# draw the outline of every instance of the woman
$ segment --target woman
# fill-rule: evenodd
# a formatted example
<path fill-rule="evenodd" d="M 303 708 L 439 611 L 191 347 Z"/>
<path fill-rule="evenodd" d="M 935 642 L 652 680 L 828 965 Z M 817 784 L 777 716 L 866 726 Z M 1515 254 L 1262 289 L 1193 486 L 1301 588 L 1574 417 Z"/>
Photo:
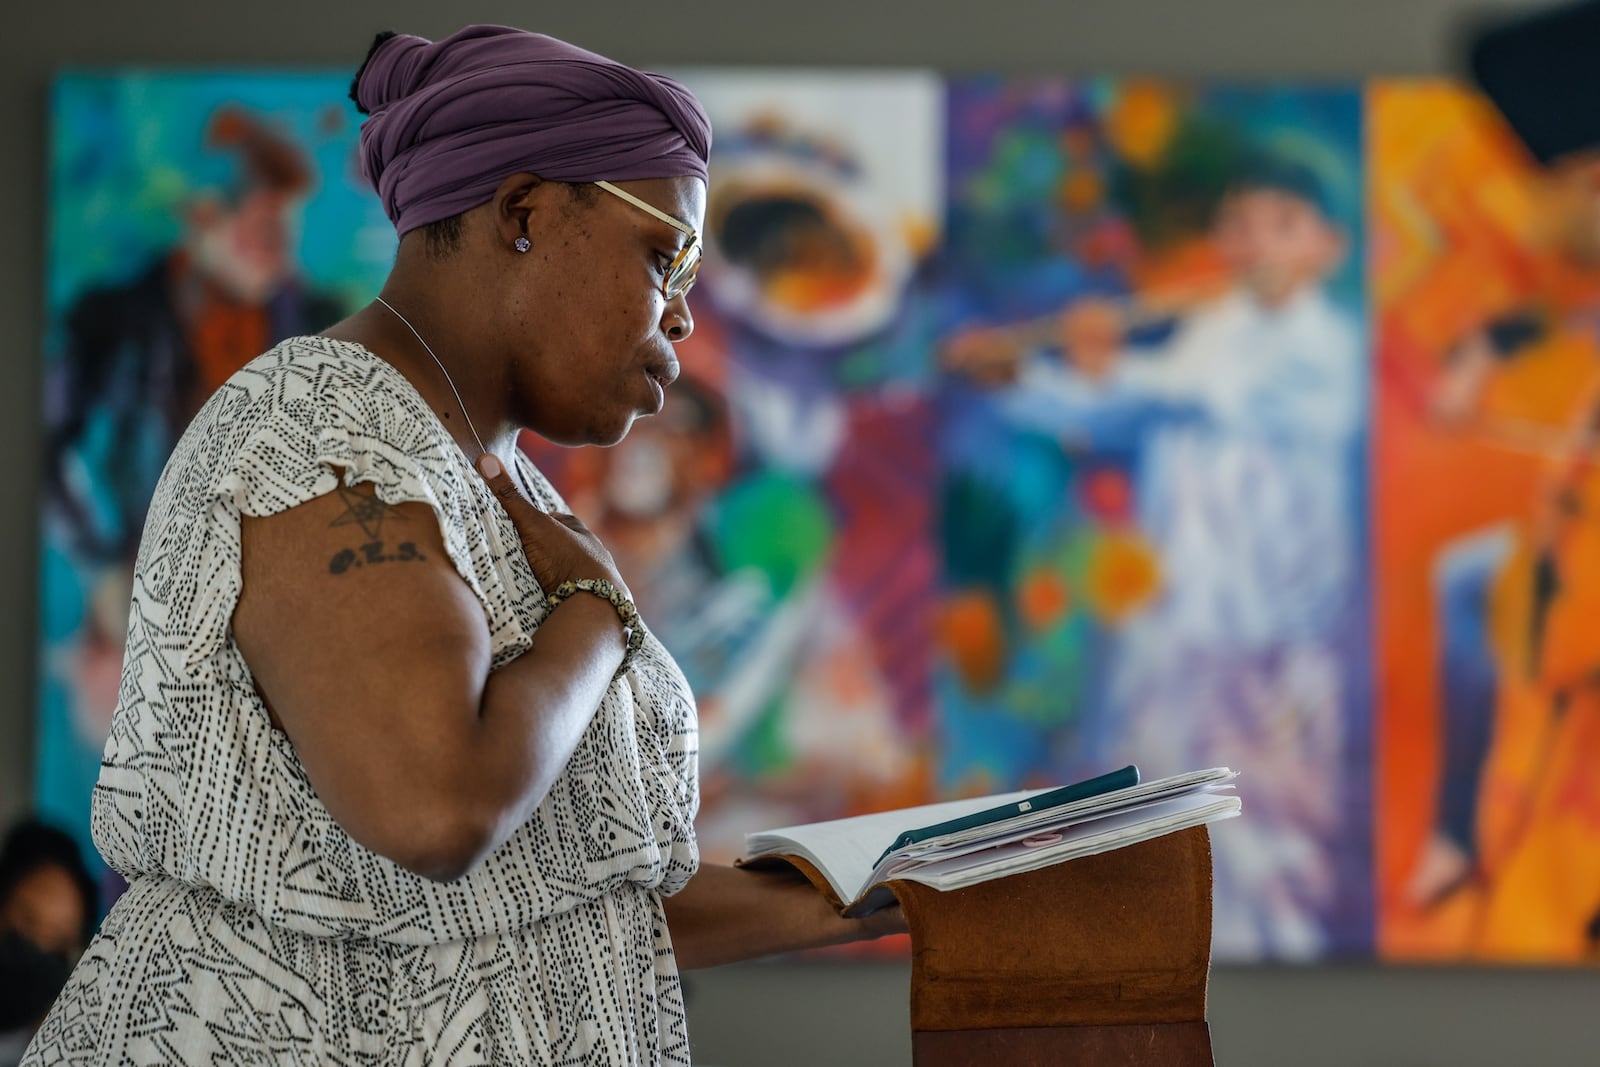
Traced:
<path fill-rule="evenodd" d="M 158 487 L 139 555 L 122 691 L 92 809 L 97 846 L 130 881 L 40 1032 L 26 1062 L 219 1062 L 247 1056 L 285 1063 L 616 1063 L 689 1061 L 678 968 L 875 936 L 901 927 L 898 915 L 848 922 L 797 879 L 698 865 L 692 826 L 697 800 L 694 705 L 680 672 L 638 619 L 611 558 L 514 447 L 519 426 L 567 445 L 616 443 L 637 417 L 658 411 L 678 370 L 672 347 L 694 328 L 685 299 L 698 259 L 710 131 L 703 111 L 684 87 L 545 37 L 499 27 L 471 27 L 441 42 L 381 35 L 355 81 L 364 167 L 402 237 L 396 264 L 377 301 L 320 336 L 289 339 L 229 379 L 183 436 Z"/>

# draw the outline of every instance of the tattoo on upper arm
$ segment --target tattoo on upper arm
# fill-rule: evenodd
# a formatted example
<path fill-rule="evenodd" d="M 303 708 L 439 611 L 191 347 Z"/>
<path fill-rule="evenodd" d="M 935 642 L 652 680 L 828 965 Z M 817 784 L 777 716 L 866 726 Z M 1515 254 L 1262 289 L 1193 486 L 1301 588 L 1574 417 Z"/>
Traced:
<path fill-rule="evenodd" d="M 341 575 L 366 566 L 390 563 L 425 561 L 427 557 L 411 542 L 400 542 L 392 552 L 385 551 L 385 544 L 379 540 L 361 545 L 358 549 L 343 549 L 333 556 L 329 564 L 329 574 Z"/>
<path fill-rule="evenodd" d="M 405 516 L 397 509 L 377 497 L 358 493 L 341 484 L 337 489 L 340 499 L 347 508 L 330 526 L 335 527 L 358 524 L 367 538 L 375 541 L 382 536 L 382 527 L 385 520 L 407 521 Z"/>
<path fill-rule="evenodd" d="M 408 519 L 396 508 L 376 497 L 358 493 L 340 484 L 337 491 L 346 509 L 330 526 L 335 527 L 357 525 L 369 540 L 357 548 L 346 548 L 335 554 L 329 562 L 329 573 L 338 576 L 366 566 L 386 563 L 424 561 L 426 556 L 410 541 L 401 542 L 392 552 L 386 551 L 381 536 L 385 520 L 404 522 Z"/>

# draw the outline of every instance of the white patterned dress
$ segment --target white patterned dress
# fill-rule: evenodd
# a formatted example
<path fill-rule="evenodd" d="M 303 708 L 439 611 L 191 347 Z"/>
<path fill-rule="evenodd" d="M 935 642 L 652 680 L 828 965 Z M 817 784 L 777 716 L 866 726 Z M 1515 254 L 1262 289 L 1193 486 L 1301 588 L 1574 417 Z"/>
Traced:
<path fill-rule="evenodd" d="M 358 345 L 305 336 L 286 341 L 239 372 L 208 402 L 180 441 L 158 486 L 140 546 L 120 696 L 93 799 L 92 830 L 100 852 L 129 882 L 29 1049 L 25 1064 L 591 1064 L 688 1063 L 682 993 L 660 899 L 683 887 L 698 864 L 692 825 L 698 802 L 695 709 L 682 674 L 652 636 L 625 677 L 613 684 L 566 768 L 532 818 L 472 872 L 451 884 L 429 881 L 354 843 L 319 801 L 288 738 L 274 728 L 229 629 L 240 588 L 240 516 L 269 516 L 333 491 L 340 469 L 347 484 L 372 483 L 384 502 L 424 502 L 436 512 L 450 559 L 482 603 L 498 668 L 524 651 L 546 608 L 511 521 L 424 401 L 395 369 Z M 548 507 L 561 506 L 549 484 L 524 460 L 519 470 Z"/>

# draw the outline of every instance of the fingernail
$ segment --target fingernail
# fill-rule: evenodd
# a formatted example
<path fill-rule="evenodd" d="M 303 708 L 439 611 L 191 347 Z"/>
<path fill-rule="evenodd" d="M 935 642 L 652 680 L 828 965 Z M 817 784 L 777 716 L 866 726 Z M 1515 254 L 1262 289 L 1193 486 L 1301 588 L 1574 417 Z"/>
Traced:
<path fill-rule="evenodd" d="M 480 471 L 486 478 L 498 478 L 503 472 L 503 468 L 499 460 L 492 454 L 486 453 L 479 457 L 477 464 Z"/>

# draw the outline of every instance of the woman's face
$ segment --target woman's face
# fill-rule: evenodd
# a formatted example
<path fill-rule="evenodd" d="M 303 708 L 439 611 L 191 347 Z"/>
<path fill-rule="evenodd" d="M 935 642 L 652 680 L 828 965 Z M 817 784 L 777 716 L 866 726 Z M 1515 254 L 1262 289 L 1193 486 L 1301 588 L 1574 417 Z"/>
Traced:
<path fill-rule="evenodd" d="M 514 256 L 504 278 L 503 327 L 511 351 L 506 379 L 514 419 L 550 440 L 567 445 L 611 445 L 624 438 L 636 417 L 660 411 L 666 389 L 679 373 L 673 345 L 688 338 L 694 327 L 685 298 L 663 299 L 661 278 L 688 236 L 636 206 L 597 187 L 587 187 L 580 196 L 554 183 L 541 186 L 528 219 L 529 252 Z M 677 178 L 615 183 L 633 195 L 700 232 L 705 211 L 705 188 L 697 178 Z"/>

